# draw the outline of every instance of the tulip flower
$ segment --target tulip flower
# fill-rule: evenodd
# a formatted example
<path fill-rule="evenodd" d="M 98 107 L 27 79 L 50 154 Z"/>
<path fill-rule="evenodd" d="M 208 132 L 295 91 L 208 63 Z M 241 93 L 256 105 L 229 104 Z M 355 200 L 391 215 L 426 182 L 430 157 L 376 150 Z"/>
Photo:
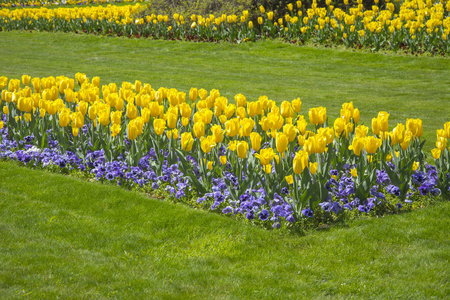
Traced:
<path fill-rule="evenodd" d="M 391 144 L 394 145 L 398 143 L 402 143 L 405 137 L 405 127 L 403 124 L 399 123 L 393 130 L 391 136 Z"/>
<path fill-rule="evenodd" d="M 155 119 L 153 122 L 153 126 L 156 134 L 158 135 L 162 135 L 164 132 L 166 128 L 166 121 L 162 119 Z"/>
<path fill-rule="evenodd" d="M 312 175 L 313 175 L 317 172 L 318 164 L 317 162 L 313 162 L 315 163 L 310 162 L 309 165 L 309 170 Z"/>
<path fill-rule="evenodd" d="M 292 100 L 292 107 L 295 113 L 299 113 L 301 111 L 301 107 L 302 101 L 301 102 L 300 98 L 299 98 Z"/>
<path fill-rule="evenodd" d="M 434 159 L 439 159 L 441 154 L 441 150 L 437 149 L 439 148 L 435 148 L 431 150 L 432 155 Z"/>
<path fill-rule="evenodd" d="M 283 133 L 277 133 L 276 138 L 276 147 L 278 152 L 284 155 L 285 150 L 286 151 L 288 144 L 289 141 L 287 136 Z"/>
<path fill-rule="evenodd" d="M 319 125 L 323 124 L 326 120 L 326 108 L 322 107 L 319 107 L 315 108 L 311 108 L 309 111 L 309 115 L 310 123 L 311 123 L 315 125 Z"/>
<path fill-rule="evenodd" d="M 265 166 L 266 165 L 270 164 L 270 163 L 274 158 L 278 158 L 278 154 L 277 156 L 272 148 L 266 148 L 261 150 L 259 154 L 257 153 L 256 152 L 255 157 L 259 159 L 261 164 Z"/>
<path fill-rule="evenodd" d="M 128 123 L 127 130 L 127 135 L 128 139 L 133 140 L 135 140 L 137 138 L 139 131 L 138 127 L 137 126 L 136 122 L 131 121 Z"/>
<path fill-rule="evenodd" d="M 353 116 L 352 117 L 355 124 L 359 123 L 360 117 L 360 112 L 358 108 L 355 108 L 353 112 Z"/>
<path fill-rule="evenodd" d="M 281 104 L 281 116 L 285 118 L 292 118 L 294 115 L 294 110 L 292 107 L 291 103 L 287 101 L 283 101 Z"/>
<path fill-rule="evenodd" d="M 195 137 L 200 139 L 201 137 L 205 136 L 205 124 L 201 121 L 194 123 L 193 130 L 193 131 Z"/>
<path fill-rule="evenodd" d="M 288 184 L 292 184 L 293 182 L 293 176 L 291 175 L 287 175 L 289 176 L 285 176 L 285 179 Z"/>
<path fill-rule="evenodd" d="M 344 132 L 345 128 L 345 121 L 341 118 L 337 118 L 334 123 L 334 127 L 335 135 L 338 137 Z"/>
<path fill-rule="evenodd" d="M 236 148 L 237 152 L 239 158 L 243 159 L 247 156 L 247 152 L 249 148 L 248 143 L 244 141 L 239 141 Z"/>
<path fill-rule="evenodd" d="M 240 129 L 240 124 L 239 119 L 236 118 L 228 120 L 225 124 L 225 129 L 226 133 L 229 137 L 233 137 L 237 135 L 239 133 Z"/>
<path fill-rule="evenodd" d="M 208 153 L 212 150 L 211 149 L 215 147 L 216 143 L 214 142 L 214 138 L 211 136 L 207 136 L 209 137 L 202 137 L 201 140 L 201 148 L 204 153 Z"/>
<path fill-rule="evenodd" d="M 66 127 L 69 123 L 71 119 L 70 116 L 70 109 L 64 109 L 59 115 L 59 123 L 61 127 Z"/>
<path fill-rule="evenodd" d="M 225 165 L 227 162 L 227 157 L 225 156 L 221 156 L 220 155 L 219 160 L 222 165 Z"/>
<path fill-rule="evenodd" d="M 193 146 L 194 140 L 191 133 L 189 132 L 185 132 L 181 134 L 181 143 L 182 149 L 186 151 L 190 151 L 191 150 Z"/>
<path fill-rule="evenodd" d="M 303 171 L 308 165 L 308 153 L 305 151 L 299 150 L 295 155 L 293 162 L 293 170 L 296 175 L 301 174 Z"/>
<path fill-rule="evenodd" d="M 294 141 L 297 135 L 297 130 L 295 126 L 291 124 L 287 124 L 283 126 L 283 133 L 288 137 L 288 141 L 290 142 Z"/>
<path fill-rule="evenodd" d="M 442 151 L 444 151 L 446 149 L 447 143 L 447 139 L 444 137 L 439 137 L 436 142 L 436 148 Z"/>
<path fill-rule="evenodd" d="M 260 150 L 261 146 L 261 142 L 262 138 L 260 134 L 256 132 L 252 132 L 250 135 L 251 145 L 252 143 L 252 149 L 256 152 Z"/>
<path fill-rule="evenodd" d="M 114 137 L 118 134 L 119 134 L 121 130 L 121 126 L 118 124 L 113 124 L 110 129 L 111 131 L 111 136 Z"/>
<path fill-rule="evenodd" d="M 211 127 L 211 132 L 213 135 L 214 139 L 216 143 L 221 143 L 223 141 L 224 137 L 224 133 L 221 126 L 216 124 Z"/>
<path fill-rule="evenodd" d="M 371 154 L 375 153 L 382 143 L 382 140 L 377 138 L 373 136 L 369 136 L 371 137 L 366 137 L 364 140 L 364 149 L 365 149 L 367 153 Z"/>
<path fill-rule="evenodd" d="M 349 147 L 349 150 L 353 150 L 353 151 L 356 156 L 360 156 L 361 152 L 364 147 L 364 138 L 353 137 L 352 143 Z"/>
<path fill-rule="evenodd" d="M 407 119 L 406 122 L 406 129 L 412 132 L 414 137 L 418 137 L 422 136 L 423 132 L 422 120 L 420 119 Z"/>

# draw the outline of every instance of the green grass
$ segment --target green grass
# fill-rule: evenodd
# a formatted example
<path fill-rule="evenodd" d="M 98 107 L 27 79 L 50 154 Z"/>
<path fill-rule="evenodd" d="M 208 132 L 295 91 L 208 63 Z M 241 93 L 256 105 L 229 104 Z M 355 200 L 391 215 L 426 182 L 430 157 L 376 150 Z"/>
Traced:
<path fill-rule="evenodd" d="M 332 121 L 336 117 L 343 102 L 353 101 L 361 112 L 361 120 L 370 127 L 371 120 L 381 110 L 389 111 L 391 128 L 400 122 L 404 123 L 408 117 L 423 119 L 427 151 L 434 147 L 436 129 L 442 128 L 444 123 L 450 120 L 450 86 L 449 82 L 450 58 L 418 57 L 367 53 L 309 47 L 300 47 L 279 42 L 267 41 L 237 45 L 225 43 L 219 44 L 164 41 L 154 41 L 146 39 L 111 38 L 98 36 L 55 33 L 0 32 L 0 75 L 18 78 L 23 74 L 34 76 L 64 75 L 73 77 L 76 72 L 85 72 L 89 77 L 100 76 L 102 83 L 142 80 L 157 89 L 161 86 L 176 88 L 187 92 L 191 87 L 210 89 L 216 88 L 232 102 L 235 94 L 242 93 L 250 100 L 254 100 L 263 94 L 278 102 L 301 97 L 305 115 L 310 107 L 325 106 Z"/>
<path fill-rule="evenodd" d="M 448 279 L 450 208 L 450 202 L 441 202 L 417 211 L 375 219 L 361 219 L 326 230 L 308 232 L 306 236 L 286 235 L 252 226 L 248 223 L 211 213 L 148 198 L 144 195 L 117 187 L 86 182 L 75 178 L 17 166 L 11 162 L 0 162 L 0 293 L 4 299 L 27 295 L 31 298 L 98 298 L 113 297 L 122 298 L 183 299 L 187 298 L 220 299 L 300 299 L 309 298 L 414 299 L 445 298 L 450 292 Z"/>

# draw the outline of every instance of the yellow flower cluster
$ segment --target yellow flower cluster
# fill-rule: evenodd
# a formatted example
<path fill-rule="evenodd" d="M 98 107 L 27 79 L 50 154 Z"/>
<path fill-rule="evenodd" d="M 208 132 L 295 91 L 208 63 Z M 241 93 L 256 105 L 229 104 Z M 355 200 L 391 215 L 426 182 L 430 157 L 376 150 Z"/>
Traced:
<path fill-rule="evenodd" d="M 388 112 L 381 112 L 372 121 L 372 135 L 368 135 L 369 127 L 359 124 L 360 112 L 351 102 L 343 104 L 340 114 L 331 128 L 327 126 L 327 111 L 325 107 L 311 108 L 308 113 L 309 126 L 306 117 L 300 113 L 302 103 L 300 98 L 289 101 L 284 101 L 279 105 L 264 95 L 253 101 L 248 101 L 244 95 L 238 93 L 231 102 L 215 88 L 208 93 L 205 89 L 191 88 L 188 94 L 173 88 L 162 87 L 155 89 L 150 85 L 139 81 L 122 83 L 119 88 L 114 82 L 101 86 L 99 76 L 89 79 L 85 74 L 77 73 L 74 80 L 64 76 L 39 78 L 23 75 L 21 80 L 0 77 L 1 100 L 0 105 L 4 114 L 27 122 L 40 119 L 63 128 L 70 126 L 74 137 L 79 136 L 79 129 L 86 125 L 94 130 L 108 132 L 108 138 L 123 140 L 125 132 L 128 139 L 144 142 L 148 139 L 164 139 L 176 141 L 179 148 L 185 151 L 192 151 L 194 144 L 206 155 L 221 145 L 240 159 L 245 159 L 251 156 L 258 160 L 266 172 L 270 173 L 273 166 L 283 161 L 290 161 L 293 174 L 301 174 L 307 167 L 313 175 L 317 170 L 317 161 L 311 158 L 327 152 L 330 144 L 336 149 L 347 143 L 350 156 L 357 158 L 364 152 L 371 157 L 380 153 L 380 148 L 387 142 L 393 147 L 399 145 L 398 151 L 406 151 L 423 133 L 421 119 L 406 119 L 406 125 L 398 124 L 392 131 L 388 130 Z M 447 122 L 444 129 L 438 130 L 438 140 L 432 156 L 438 156 L 436 151 L 445 150 L 450 133 L 450 122 Z M 226 156 L 209 157 L 213 164 L 226 164 Z"/>
<path fill-rule="evenodd" d="M 6 9 L 0 10 L 0 18 L 15 20 L 22 20 L 26 19 L 41 20 L 39 19 L 49 20 L 60 19 L 68 21 L 79 20 L 87 21 L 85 20 L 116 22 L 114 23 L 129 24 L 134 23 L 133 15 L 142 9 L 142 7 L 139 3 L 135 5 L 116 6 L 110 5 L 106 7 L 98 6 L 92 6 L 69 8 L 58 8 L 54 9 L 46 8 L 26 8 L 14 10 L 10 10 Z"/>
<path fill-rule="evenodd" d="M 94 5 L 110 3 L 121 3 L 138 2 L 142 2 L 146 0 L 112 0 L 114 1 L 108 0 L 63 0 L 59 1 L 37 0 L 33 1 L 31 0 L 27 1 L 27 0 L 12 1 L 4 0 L 0 3 L 0 7 L 4 7 L 8 8 L 15 7 L 25 7 L 29 6 L 38 7 L 54 6 L 67 5 L 85 5 L 94 4 Z"/>

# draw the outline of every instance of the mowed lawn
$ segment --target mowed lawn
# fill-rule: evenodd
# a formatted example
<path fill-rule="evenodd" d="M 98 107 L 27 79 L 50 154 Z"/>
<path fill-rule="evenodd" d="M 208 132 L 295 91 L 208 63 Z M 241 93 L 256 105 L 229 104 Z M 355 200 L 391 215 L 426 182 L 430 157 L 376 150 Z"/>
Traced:
<path fill-rule="evenodd" d="M 0 162 L 0 295 L 6 299 L 25 295 L 35 299 L 75 298 L 176 299 L 309 299 L 313 298 L 416 299 L 445 298 L 450 292 L 448 279 L 450 208 L 450 202 L 439 202 L 421 210 L 374 219 L 361 219 L 327 229 L 308 232 L 305 236 L 265 230 L 243 221 L 158 200 L 119 187 L 87 182 L 67 176 L 21 167 L 11 162 Z"/>
<path fill-rule="evenodd" d="M 11 162 L 0 162 L 0 298 L 27 297 L 37 299 L 71 298 L 238 299 L 297 299 L 338 298 L 415 299 L 446 298 L 450 293 L 448 267 L 450 248 L 448 233 L 450 222 L 450 202 L 438 202 L 417 211 L 370 219 L 361 219 L 300 235 L 262 229 L 243 221 L 158 200 L 124 189 L 23 167 Z M 293 46 L 277 42 L 262 42 L 239 45 L 155 41 L 54 33 L 0 32 L 0 75 L 18 79 L 23 74 L 41 77 L 63 75 L 73 77 L 76 72 L 85 72 L 89 77 L 100 76 L 102 83 L 142 80 L 157 89 L 162 86 L 188 91 L 191 87 L 217 89 L 232 102 L 235 94 L 242 93 L 251 101 L 264 94 L 278 102 L 301 97 L 305 116 L 310 107 L 326 106 L 331 120 L 337 117 L 343 102 L 353 101 L 361 111 L 361 120 L 370 127 L 370 120 L 381 110 L 389 111 L 391 128 L 408 117 L 423 119 L 428 152 L 434 146 L 435 130 L 450 120 L 450 60 L 446 58 L 399 56 Z"/>
<path fill-rule="evenodd" d="M 450 58 L 422 57 L 364 53 L 322 48 L 304 47 L 269 41 L 236 45 L 227 43 L 217 44 L 104 37 L 89 35 L 54 33 L 0 32 L 0 74 L 12 78 L 19 78 L 24 74 L 41 77 L 63 75 L 73 77 L 76 72 L 86 73 L 89 77 L 100 76 L 102 84 L 116 82 L 140 80 L 150 84 L 156 89 L 162 86 L 181 90 L 188 92 L 191 87 L 217 89 L 232 102 L 235 94 L 242 93 L 250 100 L 255 100 L 263 94 L 278 102 L 299 97 L 303 100 L 303 112 L 306 116 L 310 107 L 325 106 L 331 122 L 338 116 L 342 103 L 351 101 L 361 110 L 361 121 L 370 127 L 372 119 L 382 110 L 389 112 L 390 129 L 401 122 L 405 124 L 406 118 L 422 118 L 424 128 L 424 138 L 428 140 L 425 148 L 428 153 L 435 146 L 435 129 L 442 128 L 444 123 L 450 120 Z"/>

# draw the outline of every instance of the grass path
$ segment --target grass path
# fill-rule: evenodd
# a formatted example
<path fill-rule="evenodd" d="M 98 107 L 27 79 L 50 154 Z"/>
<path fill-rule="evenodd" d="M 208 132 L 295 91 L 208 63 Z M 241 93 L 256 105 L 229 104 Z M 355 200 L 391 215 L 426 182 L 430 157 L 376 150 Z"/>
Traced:
<path fill-rule="evenodd" d="M 140 80 L 150 84 L 156 89 L 162 86 L 188 91 L 192 87 L 211 89 L 216 88 L 231 101 L 236 93 L 242 93 L 251 101 L 264 94 L 278 102 L 302 97 L 304 114 L 310 107 L 325 106 L 332 122 L 337 117 L 342 103 L 352 100 L 361 112 L 361 120 L 370 127 L 371 120 L 381 110 L 389 111 L 391 128 L 400 122 L 404 123 L 407 117 L 423 119 L 427 151 L 434 147 L 436 129 L 441 128 L 450 116 L 450 58 L 399 56 L 335 50 L 323 48 L 301 47 L 270 41 L 264 41 L 239 45 L 164 41 L 154 41 L 143 39 L 111 38 L 106 37 L 57 33 L 0 32 L 0 75 L 18 78 L 23 74 L 34 76 L 64 75 L 73 77 L 76 72 L 85 72 L 89 77 L 100 76 L 103 83 Z"/>
<path fill-rule="evenodd" d="M 356 298 L 366 299 L 413 298 L 444 298 L 450 293 L 448 280 L 450 203 L 438 203 L 430 207 L 409 213 L 388 216 L 378 219 L 361 219 L 329 230 L 309 232 L 306 236 L 282 235 L 277 231 L 268 231 L 222 216 L 148 198 L 141 194 L 110 186 L 87 182 L 66 176 L 20 167 L 13 163 L 0 162 L 0 294 L 6 298 L 26 295 L 36 299 L 63 297 L 103 298 L 108 297 L 126 298 L 181 299 L 247 299 Z"/>

